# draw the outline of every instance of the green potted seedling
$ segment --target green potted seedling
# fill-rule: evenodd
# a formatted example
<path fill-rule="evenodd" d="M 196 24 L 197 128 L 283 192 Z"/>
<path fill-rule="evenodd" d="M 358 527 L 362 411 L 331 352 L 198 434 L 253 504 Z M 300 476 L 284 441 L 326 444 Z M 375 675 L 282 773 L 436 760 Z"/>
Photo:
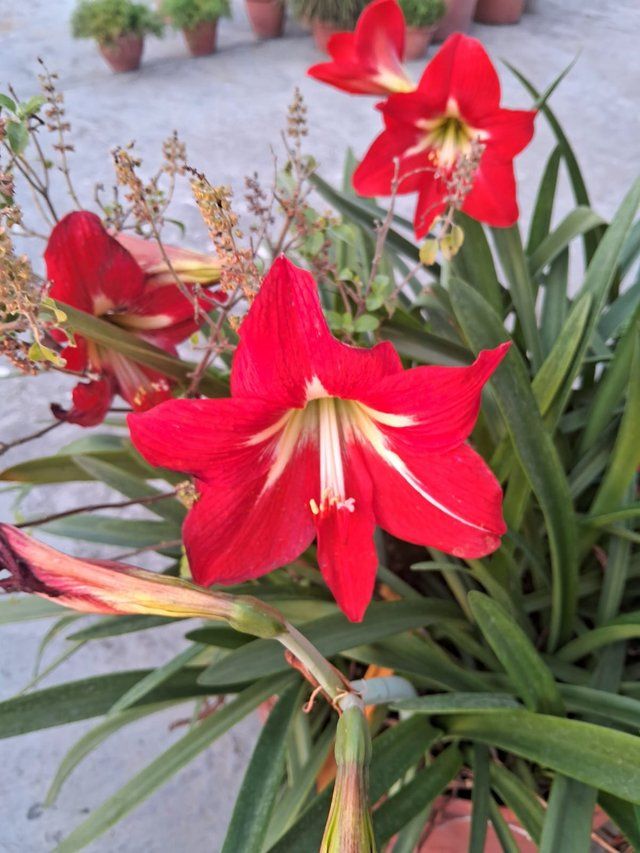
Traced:
<path fill-rule="evenodd" d="M 399 0 L 403 11 L 407 25 L 405 45 L 405 59 L 410 60 L 420 59 L 425 56 L 428 47 L 431 41 L 437 25 L 445 13 L 445 0 Z"/>
<path fill-rule="evenodd" d="M 112 70 L 117 73 L 135 70 L 139 68 L 143 51 L 145 35 L 150 34 L 161 36 L 163 29 L 162 19 L 145 4 L 132 2 L 128 0 L 80 0 L 72 15 L 71 21 L 72 33 L 75 38 L 86 38 L 95 40 L 102 55 Z"/>
<path fill-rule="evenodd" d="M 302 21 L 310 25 L 316 46 L 319 50 L 326 51 L 327 43 L 330 37 L 336 32 L 353 30 L 359 15 L 366 4 L 363 0 L 294 0 L 294 9 L 297 17 Z"/>
<path fill-rule="evenodd" d="M 215 52 L 217 43 L 217 26 L 219 18 L 230 16 L 230 7 L 229 0 L 163 0 L 161 7 L 162 12 L 171 22 L 174 27 L 182 30 L 190 53 L 195 57 L 208 55 Z"/>

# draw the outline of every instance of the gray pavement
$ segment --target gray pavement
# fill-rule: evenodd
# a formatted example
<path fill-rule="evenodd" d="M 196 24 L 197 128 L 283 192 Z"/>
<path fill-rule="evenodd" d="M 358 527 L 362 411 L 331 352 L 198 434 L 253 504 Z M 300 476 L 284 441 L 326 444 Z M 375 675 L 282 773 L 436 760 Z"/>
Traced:
<path fill-rule="evenodd" d="M 0 0 L 0 92 L 10 79 L 23 97 L 36 91 L 37 55 L 60 74 L 77 150 L 72 167 L 82 199 L 90 207 L 95 180 L 111 181 L 109 149 L 134 138 L 150 169 L 157 161 L 161 142 L 174 127 L 187 144 L 191 163 L 206 171 L 212 182 L 235 186 L 242 211 L 243 176 L 258 169 L 268 181 L 272 171 L 269 146 L 277 142 L 294 85 L 300 86 L 309 106 L 310 135 L 307 143 L 327 180 L 339 180 L 343 154 L 349 144 L 360 155 L 378 130 L 378 119 L 368 99 L 353 99 L 304 78 L 305 69 L 320 58 L 306 34 L 290 23 L 284 40 L 255 44 L 239 1 L 234 2 L 234 19 L 221 23 L 218 55 L 196 60 L 188 59 L 180 35 L 168 34 L 163 41 L 149 40 L 140 73 L 111 76 L 90 42 L 72 42 L 67 29 L 72 0 Z M 506 57 L 543 89 L 580 51 L 577 64 L 551 102 L 567 131 L 586 174 L 595 209 L 605 217 L 612 214 L 640 164 L 640 121 L 638 117 L 640 8 L 637 0 L 539 0 L 518 27 L 474 27 L 495 58 Z M 63 754 L 93 723 L 83 723 L 0 742 L 0 790 L 2 794 L 1 853 L 38 853 L 49 850 L 92 809 L 180 735 L 168 729 L 182 709 L 153 716 L 115 735 L 76 770 L 55 807 L 44 812 L 38 807 Z M 252 718 L 210 749 L 91 847 L 93 853 L 183 851 L 198 853 L 219 849 L 259 722 Z M 180 650 L 181 631 L 172 626 L 88 645 L 44 683 L 53 683 L 117 669 L 160 664 Z M 0 385 L 0 440 L 10 440 L 46 422 L 49 402 L 63 400 L 72 383 L 57 374 L 32 379 L 3 378 Z M 27 683 L 38 644 L 48 624 L 39 622 L 0 628 L 0 697 L 12 695 Z M 534 142 L 518 162 L 522 208 L 528 209 L 552 141 L 542 119 Z M 17 449 L 1 459 L 3 466 L 47 452 L 82 434 L 79 428 L 65 426 L 36 444 Z M 204 231 L 185 188 L 178 194 L 175 216 L 187 224 L 192 244 L 204 248 Z M 528 106 L 529 98 L 507 71 L 503 70 L 504 100 L 508 106 Z M 55 495 L 56 509 L 79 505 L 89 493 L 86 487 L 73 486 Z M 52 493 L 45 489 L 30 494 L 23 512 L 35 515 L 51 507 Z M 10 520 L 12 495 L 0 493 L 0 520 Z M 93 545 L 65 543 L 79 554 L 96 553 Z M 565 183 L 561 196 L 568 204 L 569 192 Z M 51 655 L 64 648 L 60 639 Z"/>

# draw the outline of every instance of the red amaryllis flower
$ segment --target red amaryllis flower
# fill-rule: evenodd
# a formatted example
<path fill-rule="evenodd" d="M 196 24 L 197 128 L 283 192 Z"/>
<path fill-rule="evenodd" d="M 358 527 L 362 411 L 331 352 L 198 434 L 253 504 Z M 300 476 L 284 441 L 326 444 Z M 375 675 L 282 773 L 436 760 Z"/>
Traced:
<path fill-rule="evenodd" d="M 334 34 L 328 42 L 327 49 L 332 61 L 315 65 L 307 71 L 310 76 L 348 92 L 358 94 L 383 94 L 414 91 L 415 87 L 403 66 L 405 38 L 405 25 L 404 16 L 396 0 L 373 0 L 361 13 L 354 32 L 342 32 Z"/>
<path fill-rule="evenodd" d="M 379 107 L 383 114 L 386 129 L 374 142 L 354 174 L 353 186 L 363 196 L 387 195 L 391 193 L 395 169 L 395 160 L 399 160 L 400 193 L 419 193 L 414 223 L 417 238 L 424 236 L 436 216 L 443 211 L 448 182 L 461 156 L 470 154 L 475 140 L 483 147 L 470 191 L 466 196 L 462 209 L 473 218 L 497 227 L 508 227 L 518 219 L 513 159 L 529 143 L 533 134 L 535 111 L 501 109 L 500 104 L 500 81 L 494 68 L 481 43 L 460 33 L 450 36 L 428 65 L 415 92 L 393 95 Z"/>
<path fill-rule="evenodd" d="M 174 353 L 176 345 L 190 336 L 198 327 L 192 303 L 173 282 L 167 283 L 157 256 L 137 241 L 137 253 L 141 256 L 142 266 L 125 247 L 105 230 L 97 216 L 91 212 L 81 211 L 68 214 L 53 229 L 45 253 L 47 275 L 51 283 L 50 296 L 125 329 L 169 352 Z M 120 353 L 76 335 L 73 344 L 65 345 L 61 353 L 69 371 L 89 371 L 99 377 L 87 383 L 79 383 L 73 391 L 73 406 L 69 412 L 54 404 L 52 410 L 57 418 L 86 426 L 98 424 L 104 419 L 114 395 L 119 394 L 136 409 L 144 410 L 171 396 L 171 383 L 168 378 L 127 358 Z M 65 336 L 59 331 L 56 336 L 62 340 Z M 211 281 L 215 272 L 210 268 Z"/>
<path fill-rule="evenodd" d="M 264 574 L 297 558 L 317 536 L 319 566 L 340 607 L 351 620 L 360 621 L 372 596 L 377 565 L 373 534 L 376 524 L 406 541 L 428 545 L 461 557 L 480 557 L 498 548 L 504 530 L 499 483 L 481 458 L 465 443 L 478 415 L 482 387 L 505 355 L 507 344 L 483 353 L 467 368 L 422 367 L 404 371 L 392 344 L 386 342 L 365 350 L 336 341 L 329 331 L 312 277 L 283 258 L 276 260 L 241 327 L 231 375 L 231 400 L 171 400 L 146 413 L 128 416 L 133 443 L 150 463 L 195 475 L 200 495 L 185 521 L 184 538 L 194 578 L 201 584 L 234 583 Z"/>

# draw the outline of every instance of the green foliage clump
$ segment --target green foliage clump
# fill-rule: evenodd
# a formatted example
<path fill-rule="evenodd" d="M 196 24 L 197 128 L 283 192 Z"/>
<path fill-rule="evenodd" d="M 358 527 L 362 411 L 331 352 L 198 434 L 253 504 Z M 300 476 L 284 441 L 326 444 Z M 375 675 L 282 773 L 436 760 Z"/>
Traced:
<path fill-rule="evenodd" d="M 148 33 L 161 37 L 163 30 L 163 24 L 161 18 L 145 4 L 132 2 L 128 0 L 81 0 L 72 15 L 71 22 L 73 36 L 77 38 L 92 38 L 102 45 L 113 42 L 123 35 L 132 34 L 142 36 Z"/>
<path fill-rule="evenodd" d="M 361 0 L 294 0 L 294 14 L 300 19 L 311 21 L 315 20 L 349 30 L 354 28 L 360 13 L 367 4 Z"/>
<path fill-rule="evenodd" d="M 403 11 L 407 25 L 414 27 L 428 27 L 437 23 L 444 15 L 446 6 L 444 0 L 399 0 L 399 4 Z"/>
<path fill-rule="evenodd" d="M 191 29 L 202 23 L 216 20 L 221 17 L 230 17 L 230 7 L 229 0 L 164 0 L 161 7 L 163 13 L 169 17 L 175 27 L 183 29 Z"/>

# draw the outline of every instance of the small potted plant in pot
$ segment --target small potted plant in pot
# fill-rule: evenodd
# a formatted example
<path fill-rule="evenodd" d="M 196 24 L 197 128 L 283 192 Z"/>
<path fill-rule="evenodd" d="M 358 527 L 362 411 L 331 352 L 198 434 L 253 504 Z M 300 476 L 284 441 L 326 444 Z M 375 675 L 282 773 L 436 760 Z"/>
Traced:
<path fill-rule="evenodd" d="M 136 70 L 140 65 L 144 44 L 144 36 L 149 33 L 159 36 L 162 35 L 163 25 L 159 16 L 144 4 L 123 0 L 80 0 L 71 17 L 72 33 L 74 37 L 95 39 L 101 53 L 114 72 L 123 72 Z"/>
<path fill-rule="evenodd" d="M 442 19 L 445 11 L 445 0 L 400 0 L 400 5 L 403 11 L 407 25 L 405 41 L 405 59 L 410 60 L 419 59 L 425 56 L 428 47 L 431 41 L 438 22 Z"/>
<path fill-rule="evenodd" d="M 489 24 L 514 24 L 519 21 L 523 13 L 525 5 L 525 0 L 478 0 L 475 15 L 475 20 L 482 23 Z"/>
<path fill-rule="evenodd" d="M 445 0 L 445 13 L 438 25 L 434 35 L 434 41 L 443 41 L 454 32 L 468 32 L 471 26 L 477 2 L 477 0 Z"/>
<path fill-rule="evenodd" d="M 366 4 L 363 0 L 294 0 L 294 7 L 297 18 L 311 26 L 316 46 L 320 50 L 325 51 L 329 38 L 336 32 L 353 30 L 359 15 Z"/>
<path fill-rule="evenodd" d="M 247 13 L 250 23 L 255 34 L 258 39 L 267 39 L 280 37 L 283 33 L 285 16 L 285 5 L 284 0 L 245 0 Z"/>
<path fill-rule="evenodd" d="M 228 17 L 230 13 L 229 0 L 163 0 L 161 7 L 162 13 L 170 20 L 174 27 L 183 31 L 184 37 L 191 55 L 195 57 L 208 55 L 216 51 L 217 39 L 217 25 L 219 17 Z"/>

